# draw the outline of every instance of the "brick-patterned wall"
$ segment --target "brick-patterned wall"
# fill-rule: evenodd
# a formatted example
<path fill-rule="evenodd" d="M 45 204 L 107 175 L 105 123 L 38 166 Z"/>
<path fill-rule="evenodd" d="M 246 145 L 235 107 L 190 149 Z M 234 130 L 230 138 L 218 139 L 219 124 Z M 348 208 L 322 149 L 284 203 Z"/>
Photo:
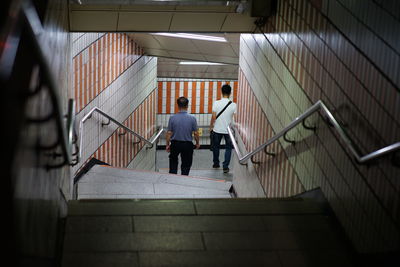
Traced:
<path fill-rule="evenodd" d="M 143 49 L 125 34 L 110 33 L 104 34 L 84 33 L 74 33 L 75 36 L 73 44 L 73 50 L 77 53 L 73 58 L 73 85 L 76 103 L 76 112 L 80 111 L 114 81 L 138 59 L 143 53 Z"/>
<path fill-rule="evenodd" d="M 265 153 L 259 153 L 253 159 L 257 162 L 262 162 L 262 164 L 254 164 L 254 167 L 265 192 L 266 197 L 289 197 L 304 192 L 304 188 L 300 182 L 288 159 L 285 151 L 279 143 L 277 141 L 268 148 L 268 152 L 276 153 L 274 157 Z M 263 144 L 269 139 L 273 137 L 275 133 L 266 115 L 262 109 L 260 104 L 254 95 L 248 82 L 242 71 L 239 72 L 240 89 L 238 93 L 239 102 L 237 109 L 237 128 L 247 151 L 251 151 Z"/>
<path fill-rule="evenodd" d="M 230 80 L 210 80 L 188 79 L 158 78 L 158 114 L 173 114 L 179 111 L 176 101 L 179 97 L 184 96 L 189 99 L 189 112 L 192 114 L 208 114 L 212 113 L 212 105 L 214 101 L 222 98 L 221 92 L 220 88 L 225 84 L 231 85 L 232 89 L 231 97 L 233 102 L 237 102 L 237 90 L 238 82 Z"/>
<path fill-rule="evenodd" d="M 73 78 L 75 95 L 77 100 L 77 121 L 79 122 L 93 107 L 97 107 L 117 120 L 122 123 L 127 123 L 135 129 L 139 129 L 142 133 L 146 129 L 146 137 L 155 127 L 157 83 L 157 58 L 142 56 L 143 50 L 125 34 L 98 34 L 96 39 L 93 33 L 87 33 L 88 37 L 76 33 L 72 48 L 77 54 L 73 59 L 75 69 Z M 102 127 L 100 122 L 107 122 L 105 118 L 96 113 L 84 123 L 82 134 L 82 157 L 80 163 L 72 169 L 75 174 L 91 157 L 96 156 L 114 166 L 127 167 L 142 145 L 132 145 L 129 149 L 129 154 L 124 150 L 129 143 L 130 134 L 118 138 L 118 127 L 112 123 Z M 81 48 L 85 49 L 80 52 L 76 52 Z"/>
<path fill-rule="evenodd" d="M 383 6 L 379 6 L 376 1 L 365 1 L 369 9 L 364 6 L 364 1 L 347 1 L 343 0 L 317 1 L 280 0 L 277 15 L 271 19 L 265 29 L 267 34 L 242 35 L 240 47 L 240 71 L 239 84 L 248 82 L 273 131 L 277 132 L 321 98 L 340 120 L 355 143 L 364 154 L 400 140 L 400 92 L 398 78 L 400 67 L 399 46 L 393 45 L 399 41 L 399 20 L 393 17 L 389 26 L 387 17 L 380 15 L 388 11 Z M 315 124 L 318 128 L 316 133 L 306 130 L 300 126 L 289 133 L 288 138 L 298 140 L 294 146 L 282 140 L 278 140 L 291 164 L 282 166 L 287 173 L 291 167 L 306 190 L 320 186 L 355 246 L 361 252 L 385 251 L 399 249 L 400 209 L 400 170 L 392 165 L 389 156 L 370 166 L 360 165 L 356 163 L 333 129 L 329 127 L 319 115 L 315 115 L 307 120 L 307 124 Z M 248 125 L 259 138 L 266 134 L 255 131 L 258 125 Z M 240 102 L 244 101 L 239 94 L 239 106 L 247 105 Z M 246 140 L 245 135 L 248 131 L 242 131 L 242 138 Z"/>
<path fill-rule="evenodd" d="M 113 166 L 126 168 L 135 157 L 146 145 L 143 141 L 137 144 L 133 144 L 140 139 L 128 133 L 124 134 L 125 130 L 119 127 L 89 158 L 87 161 L 94 157 L 95 158 L 105 162 Z M 156 118 L 155 108 L 156 102 L 156 93 L 155 89 L 129 116 L 123 123 L 126 126 L 147 139 L 150 139 L 156 132 L 155 122 Z"/>
<path fill-rule="evenodd" d="M 196 117 L 199 126 L 207 126 L 210 124 L 212 113 L 212 105 L 214 101 L 222 98 L 221 92 L 221 88 L 224 84 L 228 84 L 232 87 L 231 100 L 236 103 L 237 102 L 238 84 L 238 80 L 225 80 L 203 79 L 167 78 L 158 78 L 158 111 L 157 120 L 158 124 L 167 127 L 170 116 L 178 111 L 178 107 L 175 101 L 181 96 L 186 96 L 189 100 L 189 107 L 188 112 L 192 114 Z M 203 145 L 208 144 L 209 140 L 208 138 L 202 138 L 199 142 Z M 162 140 L 159 145 L 165 145 L 164 140 Z M 205 135 L 209 132 L 204 132 Z"/>

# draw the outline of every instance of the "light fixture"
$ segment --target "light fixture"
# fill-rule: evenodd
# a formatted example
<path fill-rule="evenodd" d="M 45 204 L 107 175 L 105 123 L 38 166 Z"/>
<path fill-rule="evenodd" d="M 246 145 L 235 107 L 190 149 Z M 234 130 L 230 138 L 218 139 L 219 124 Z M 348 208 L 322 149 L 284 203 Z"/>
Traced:
<path fill-rule="evenodd" d="M 207 41 L 222 42 L 227 42 L 227 40 L 223 37 L 212 36 L 206 35 L 193 34 L 185 33 L 152 33 L 153 35 L 157 35 L 170 37 L 183 38 L 201 40 Z"/>
<path fill-rule="evenodd" d="M 183 65 L 225 65 L 227 64 L 213 62 L 209 62 L 195 61 L 182 61 L 178 64 Z"/>

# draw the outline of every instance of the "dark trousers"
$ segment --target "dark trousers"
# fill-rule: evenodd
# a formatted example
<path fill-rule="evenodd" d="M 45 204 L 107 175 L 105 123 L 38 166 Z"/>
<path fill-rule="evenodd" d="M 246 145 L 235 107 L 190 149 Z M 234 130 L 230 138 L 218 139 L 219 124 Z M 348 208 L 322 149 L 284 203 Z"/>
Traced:
<path fill-rule="evenodd" d="M 181 174 L 184 175 L 188 175 L 192 164 L 193 156 L 193 149 L 194 151 L 193 143 L 189 141 L 180 141 L 172 140 L 171 142 L 169 160 L 169 173 L 177 174 L 178 163 L 178 159 L 179 153 L 181 156 Z"/>
<path fill-rule="evenodd" d="M 231 154 L 233 146 L 230 138 L 228 134 L 222 134 L 214 132 L 213 139 L 213 161 L 214 165 L 219 165 L 220 161 L 219 160 L 220 148 L 220 144 L 223 137 L 225 140 L 225 152 L 223 166 L 224 169 L 228 168 L 231 158 Z"/>

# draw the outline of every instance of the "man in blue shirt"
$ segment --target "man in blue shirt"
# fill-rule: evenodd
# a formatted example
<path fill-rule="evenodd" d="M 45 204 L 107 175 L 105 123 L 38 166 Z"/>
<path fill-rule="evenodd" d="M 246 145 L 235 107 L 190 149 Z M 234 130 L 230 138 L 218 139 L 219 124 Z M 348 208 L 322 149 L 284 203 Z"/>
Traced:
<path fill-rule="evenodd" d="M 192 164 L 194 146 L 192 140 L 192 132 L 196 142 L 195 146 L 198 150 L 200 146 L 199 141 L 199 136 L 197 122 L 195 117 L 187 113 L 189 100 L 185 97 L 181 97 L 177 99 L 178 110 L 180 111 L 169 118 L 168 129 L 166 136 L 166 151 L 170 153 L 169 158 L 169 173 L 177 174 L 178 162 L 178 156 L 181 155 L 181 175 L 188 175 Z"/>

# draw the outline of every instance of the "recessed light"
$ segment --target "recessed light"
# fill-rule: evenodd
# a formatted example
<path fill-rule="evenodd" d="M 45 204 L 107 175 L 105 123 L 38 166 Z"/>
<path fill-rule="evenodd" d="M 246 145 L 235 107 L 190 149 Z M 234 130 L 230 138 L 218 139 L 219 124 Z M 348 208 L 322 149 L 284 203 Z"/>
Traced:
<path fill-rule="evenodd" d="M 183 65 L 225 65 L 227 64 L 213 62 L 209 62 L 193 61 L 182 61 L 178 64 Z"/>
<path fill-rule="evenodd" d="M 212 36 L 195 34 L 183 33 L 152 33 L 153 35 L 157 35 L 170 37 L 181 38 L 193 39 L 200 40 L 208 41 L 221 42 L 227 42 L 227 40 L 223 37 Z"/>

